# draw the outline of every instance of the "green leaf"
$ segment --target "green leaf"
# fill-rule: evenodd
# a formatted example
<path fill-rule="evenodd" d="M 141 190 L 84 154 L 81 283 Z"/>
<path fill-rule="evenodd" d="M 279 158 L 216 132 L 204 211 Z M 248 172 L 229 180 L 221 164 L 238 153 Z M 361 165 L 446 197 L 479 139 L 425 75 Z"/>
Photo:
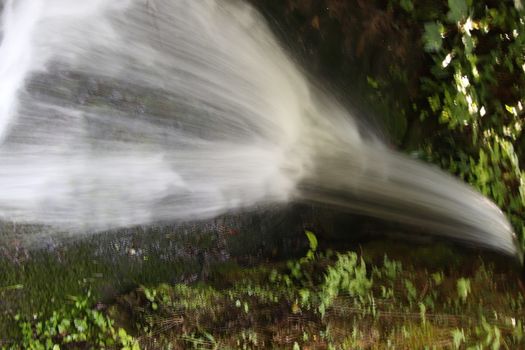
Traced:
<path fill-rule="evenodd" d="M 431 276 L 435 283 L 437 287 L 438 286 L 443 282 L 444 278 L 443 272 L 435 272 L 437 273 L 433 273 Z"/>
<path fill-rule="evenodd" d="M 505 105 L 505 109 L 511 114 L 516 116 L 518 115 L 515 107 L 510 106 L 506 104 Z"/>
<path fill-rule="evenodd" d="M 315 252 L 318 246 L 318 242 L 316 237 L 315 234 L 310 231 L 305 231 L 305 233 L 308 239 L 310 246 L 310 250 Z"/>
<path fill-rule="evenodd" d="M 406 12 L 411 13 L 414 9 L 414 5 L 412 0 L 400 0 L 400 5 Z"/>
<path fill-rule="evenodd" d="M 420 302 L 419 305 L 420 313 L 420 317 L 422 321 L 423 324 L 427 323 L 426 322 L 426 305 L 425 307 L 424 303 Z"/>
<path fill-rule="evenodd" d="M 379 82 L 373 78 L 369 76 L 367 76 L 367 82 L 369 86 L 375 89 L 378 89 L 379 87 Z"/>
<path fill-rule="evenodd" d="M 217 343 L 215 339 L 212 334 L 211 334 L 207 332 L 203 332 L 203 334 L 212 344 L 216 344 Z"/>
<path fill-rule="evenodd" d="M 455 23 L 460 21 L 466 18 L 468 13 L 468 9 L 467 2 L 464 0 L 448 0 L 448 3 L 450 11 L 447 14 L 447 18 L 450 22 Z"/>
<path fill-rule="evenodd" d="M 406 279 L 405 278 L 404 282 L 407 293 L 407 296 L 410 303 L 416 299 L 417 297 L 417 291 L 414 285 L 410 280 Z"/>
<path fill-rule="evenodd" d="M 426 52 L 436 52 L 440 50 L 442 46 L 443 37 L 442 36 L 444 29 L 441 23 L 437 22 L 429 22 L 424 25 L 424 32 L 422 38 L 424 44 L 424 48 Z"/>
<path fill-rule="evenodd" d="M 466 301 L 467 297 L 471 290 L 470 283 L 470 279 L 461 278 L 457 280 L 457 288 L 458 296 L 464 301 Z"/>
<path fill-rule="evenodd" d="M 59 334 L 64 334 L 68 331 L 71 324 L 70 320 L 66 318 L 63 318 L 58 326 L 58 330 Z"/>
<path fill-rule="evenodd" d="M 452 331 L 453 340 L 454 348 L 457 349 L 460 347 L 461 343 L 465 341 L 465 336 L 464 331 L 462 328 L 461 330 L 456 328 L 456 329 Z"/>

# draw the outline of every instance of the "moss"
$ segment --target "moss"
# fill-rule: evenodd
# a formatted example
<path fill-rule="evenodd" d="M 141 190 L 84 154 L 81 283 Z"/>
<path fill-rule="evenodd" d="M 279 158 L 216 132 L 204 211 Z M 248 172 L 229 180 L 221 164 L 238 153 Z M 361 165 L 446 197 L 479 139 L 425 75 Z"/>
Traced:
<path fill-rule="evenodd" d="M 27 257 L 22 260 L 14 261 L 5 257 L 0 258 L 0 274 L 2 278 L 0 286 L 0 294 L 2 310 L 0 317 L 0 334 L 13 334 L 13 316 L 17 314 L 28 317 L 38 312 L 47 315 L 61 306 L 70 295 L 81 295 L 90 289 L 98 300 L 107 301 L 122 292 L 131 290 L 142 284 L 157 284 L 164 281 L 178 279 L 184 276 L 198 275 L 201 267 L 197 257 L 185 257 L 165 259 L 158 255 L 152 254 L 139 255 L 130 250 L 122 252 L 112 251 L 111 243 L 103 240 L 107 245 L 103 246 L 107 251 L 101 252 L 97 242 L 101 237 L 96 237 L 89 241 L 76 242 L 53 250 L 40 249 L 29 251 Z"/>

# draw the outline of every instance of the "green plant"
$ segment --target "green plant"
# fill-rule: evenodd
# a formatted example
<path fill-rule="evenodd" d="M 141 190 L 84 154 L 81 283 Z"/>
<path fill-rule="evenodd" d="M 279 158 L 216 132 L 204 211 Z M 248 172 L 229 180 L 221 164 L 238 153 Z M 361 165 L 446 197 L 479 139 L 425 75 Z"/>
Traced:
<path fill-rule="evenodd" d="M 469 279 L 461 278 L 457 280 L 457 292 L 459 297 L 462 302 L 466 302 L 467 298 L 471 291 L 471 284 Z"/>
<path fill-rule="evenodd" d="M 410 306 L 411 305 L 417 300 L 417 292 L 416 288 L 410 279 L 405 279 L 404 281 L 404 285 L 406 292 L 407 298 Z"/>
<path fill-rule="evenodd" d="M 103 349 L 117 347 L 123 350 L 140 350 L 139 343 L 122 328 L 115 329 L 114 322 L 100 311 L 90 308 L 91 302 L 91 294 L 89 291 L 84 297 L 71 297 L 72 303 L 65 306 L 58 311 L 54 311 L 50 317 L 42 319 L 36 315 L 33 320 L 26 320 L 16 317 L 21 331 L 21 339 L 16 343 L 6 348 L 10 350 L 25 349 L 38 350 L 57 350 L 63 346 L 72 345 L 79 347 L 93 349 Z"/>
<path fill-rule="evenodd" d="M 518 160 L 524 150 L 515 148 L 522 134 L 525 97 L 525 61 L 524 57 L 525 37 L 525 27 L 522 10 L 501 2 L 494 4 L 461 0 L 448 0 L 449 11 L 435 22 L 425 24 L 423 39 L 427 53 L 434 62 L 430 76 L 422 77 L 422 91 L 427 97 L 427 102 L 420 103 L 417 107 L 422 118 L 438 117 L 439 121 L 448 128 L 439 132 L 439 137 L 448 139 L 451 144 L 440 146 L 435 140 L 427 149 L 432 150 L 432 156 L 452 172 L 458 175 L 495 201 L 500 207 L 504 208 L 523 242 L 525 213 L 525 175 Z"/>
<path fill-rule="evenodd" d="M 444 3 L 437 2 L 431 6 L 426 2 L 409 2 L 402 0 L 389 0 L 390 11 L 397 11 L 400 17 L 399 22 L 415 28 L 419 27 L 421 32 L 421 49 L 427 68 L 420 73 L 418 91 L 412 95 L 410 102 L 401 107 L 408 112 L 407 118 L 429 126 L 434 134 L 416 141 L 415 152 L 425 159 L 435 162 L 472 185 L 491 199 L 505 211 L 525 248 L 525 174 L 522 160 L 525 155 L 525 145 L 523 132 L 525 113 L 525 23 L 522 2 L 451 0 Z M 377 82 L 374 89 L 385 96 L 393 81 L 397 81 L 397 75 L 391 74 L 383 78 L 371 77 L 370 81 Z"/>
<path fill-rule="evenodd" d="M 489 348 L 493 350 L 497 350 L 500 349 L 502 338 L 501 331 L 498 326 L 489 324 L 484 316 L 482 316 L 480 326 L 476 327 L 476 334 L 483 339 L 475 345 L 481 349 L 485 348 Z"/>
<path fill-rule="evenodd" d="M 190 345 L 192 349 L 200 349 L 198 350 L 209 349 L 215 350 L 219 349 L 219 344 L 211 334 L 206 332 L 201 333 L 203 334 L 197 334 L 193 333 L 184 335 L 181 337 L 184 342 Z"/>
<path fill-rule="evenodd" d="M 291 286 L 294 283 L 299 283 L 305 285 L 312 285 L 312 278 L 309 272 L 305 268 L 314 261 L 317 252 L 318 242 L 314 233 L 310 231 L 305 231 L 305 234 L 309 243 L 309 248 L 305 256 L 297 260 L 289 260 L 287 263 L 287 268 L 289 269 L 289 273 L 283 275 L 279 274 L 274 270 L 270 276 L 271 282 L 284 282 L 287 286 Z"/>
<path fill-rule="evenodd" d="M 457 328 L 452 331 L 453 343 L 455 349 L 458 349 L 462 343 L 466 341 L 464 330 L 462 329 L 457 329 Z"/>
<path fill-rule="evenodd" d="M 327 308 L 330 307 L 336 297 L 341 294 L 347 294 L 358 298 L 359 300 L 364 301 L 373 284 L 372 279 L 367 276 L 367 272 L 366 265 L 362 258 L 358 258 L 357 254 L 353 252 L 349 252 L 344 254 L 337 254 L 337 258 L 336 262 L 333 266 L 329 266 L 326 271 L 324 280 L 320 287 L 319 296 L 319 305 L 318 309 L 321 314 L 324 314 Z"/>

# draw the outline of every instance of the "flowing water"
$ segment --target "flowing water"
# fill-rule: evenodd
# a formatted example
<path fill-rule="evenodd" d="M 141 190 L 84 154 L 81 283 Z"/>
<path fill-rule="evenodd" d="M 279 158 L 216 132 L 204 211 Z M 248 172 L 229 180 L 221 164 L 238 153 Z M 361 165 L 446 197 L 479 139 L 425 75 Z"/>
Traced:
<path fill-rule="evenodd" d="M 396 153 L 367 131 L 334 99 L 306 78 L 275 40 L 262 17 L 244 2 L 224 0 L 5 0 L 2 7 L 0 59 L 0 215 L 3 220 L 50 226 L 54 229 L 80 233 L 155 223 L 197 220 L 265 204 L 293 202 L 315 203 L 420 227 L 426 231 L 514 255 L 516 251 L 512 229 L 502 212 L 488 199 L 438 169 Z"/>

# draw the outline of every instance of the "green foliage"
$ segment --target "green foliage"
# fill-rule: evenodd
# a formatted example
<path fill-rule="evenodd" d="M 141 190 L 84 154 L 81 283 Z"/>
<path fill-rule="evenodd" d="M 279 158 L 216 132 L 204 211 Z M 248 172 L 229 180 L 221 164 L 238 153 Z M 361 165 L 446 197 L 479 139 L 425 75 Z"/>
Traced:
<path fill-rule="evenodd" d="M 482 349 L 486 348 L 494 350 L 500 349 L 501 345 L 502 338 L 501 331 L 496 325 L 492 325 L 487 322 L 486 318 L 482 316 L 481 319 L 481 325 L 476 328 L 476 333 L 482 340 L 476 344 L 475 348 L 479 348 Z"/>
<path fill-rule="evenodd" d="M 466 301 L 468 296 L 471 291 L 471 287 L 470 280 L 464 278 L 460 278 L 457 282 L 457 289 L 458 295 L 461 301 L 465 302 Z"/>
<path fill-rule="evenodd" d="M 349 252 L 345 254 L 337 254 L 337 259 L 335 265 L 327 268 L 324 281 L 321 285 L 319 293 L 320 304 L 318 308 L 321 314 L 324 314 L 327 308 L 331 306 L 335 298 L 341 294 L 346 294 L 357 298 L 362 301 L 364 300 L 372 286 L 373 282 L 367 275 L 366 265 L 363 260 L 358 258 L 357 254 L 353 252 Z"/>
<path fill-rule="evenodd" d="M 402 272 L 402 266 L 401 262 L 390 260 L 385 254 L 383 262 L 383 270 L 386 277 L 392 281 L 394 281 L 398 275 Z"/>
<path fill-rule="evenodd" d="M 436 52 L 440 50 L 442 46 L 444 28 L 442 24 L 438 22 L 431 22 L 425 24 L 424 29 L 423 39 L 425 50 L 429 52 Z"/>
<path fill-rule="evenodd" d="M 468 13 L 468 9 L 467 2 L 464 0 L 448 0 L 449 10 L 447 14 L 447 18 L 450 22 L 454 23 L 463 20 L 467 17 Z M 472 4 L 472 0 L 470 1 Z"/>
<path fill-rule="evenodd" d="M 144 284 L 157 284 L 184 274 L 198 273 L 200 268 L 194 259 L 181 260 L 177 259 L 167 261 L 158 254 L 152 254 L 144 259 L 121 252 L 100 255 L 100 248 L 114 245 L 114 239 L 108 235 L 64 245 L 59 249 L 37 249 L 30 252 L 28 256 L 15 262 L 0 253 L 0 298 L 5 309 L 16 309 L 22 318 L 31 318 L 36 309 L 47 315 L 60 308 L 68 295 L 80 295 L 87 289 L 91 290 L 94 298 L 99 298 L 103 291 L 118 290 L 135 285 L 137 280 Z M 19 329 L 10 314 L 2 312 L 0 316 L 0 335 L 15 335 Z M 146 237 L 152 242 L 166 242 L 160 233 L 150 232 L 146 235 L 141 229 L 134 233 L 135 237 Z M 185 244 L 190 238 L 181 237 L 181 244 Z M 196 239 L 200 235 L 191 235 L 192 240 Z M 6 231 L 5 224 L 1 229 Z M 198 247 L 198 243 L 190 242 Z"/>
<path fill-rule="evenodd" d="M 4 349 L 7 350 L 27 349 L 36 350 L 55 350 L 71 346 L 75 348 L 96 349 L 118 348 L 124 350 L 140 350 L 138 342 L 123 329 L 115 329 L 114 323 L 110 318 L 100 311 L 90 308 L 91 295 L 89 291 L 85 297 L 71 297 L 72 303 L 53 313 L 49 318 L 42 319 L 36 314 L 32 320 L 23 320 L 16 316 L 21 332 L 21 339 L 14 344 Z"/>
<path fill-rule="evenodd" d="M 309 249 L 304 257 L 298 260 L 291 260 L 286 263 L 290 273 L 286 275 L 280 275 L 278 276 L 274 274 L 272 277 L 274 279 L 279 279 L 279 281 L 283 281 L 289 287 L 294 281 L 299 282 L 305 284 L 310 284 L 312 278 L 309 272 L 305 267 L 314 260 L 318 245 L 318 242 L 315 234 L 310 231 L 305 231 L 305 234 L 308 240 L 309 244 Z"/>
<path fill-rule="evenodd" d="M 411 306 L 413 302 L 416 301 L 417 295 L 417 291 L 414 285 L 411 280 L 407 279 L 404 280 L 404 285 L 406 292 L 407 298 L 409 302 L 409 303 Z"/>
<path fill-rule="evenodd" d="M 455 349 L 458 349 L 462 343 L 466 340 L 464 330 L 462 329 L 457 329 L 457 328 L 452 331 L 453 340 L 453 344 Z"/>
<path fill-rule="evenodd" d="M 186 334 L 181 337 L 187 346 L 188 344 L 190 349 L 200 349 L 198 350 L 206 349 L 210 349 L 215 350 L 219 349 L 219 345 L 211 334 L 205 332 L 202 334 L 198 334 L 194 333 Z M 184 347 L 187 348 L 189 347 Z"/>
<path fill-rule="evenodd" d="M 413 26 L 422 27 L 422 48 L 426 56 L 429 69 L 420 78 L 421 83 L 418 92 L 412 100 L 412 111 L 420 120 L 433 126 L 433 136 L 420 142 L 419 149 L 427 159 L 431 159 L 477 188 L 481 192 L 495 201 L 507 214 L 525 248 L 525 175 L 521 161 L 525 155 L 525 144 L 522 131 L 525 118 L 525 24 L 524 13 L 520 2 L 498 2 L 463 0 L 448 0 L 447 6 L 432 12 L 431 21 L 422 3 L 414 2 L 414 8 L 407 20 Z M 404 1 L 397 0 L 390 3 L 406 11 Z"/>
<path fill-rule="evenodd" d="M 307 254 L 307 257 L 312 258 L 313 258 L 313 255 L 317 249 L 318 245 L 318 242 L 316 236 L 310 231 L 305 231 L 305 233 L 308 239 L 310 248 Z"/>
<path fill-rule="evenodd" d="M 413 0 L 400 0 L 400 6 L 407 12 L 412 12 L 414 8 Z"/>
<path fill-rule="evenodd" d="M 178 284 L 174 286 L 170 286 L 166 284 L 162 284 L 154 288 L 150 288 L 142 287 L 140 288 L 149 304 L 152 311 L 158 310 L 159 305 L 170 305 L 197 312 L 204 309 L 213 307 L 215 302 L 221 295 L 213 288 L 209 286 L 201 285 L 191 287 L 184 284 Z"/>
<path fill-rule="evenodd" d="M 445 273 L 439 270 L 414 269 L 410 260 L 401 262 L 377 255 L 373 260 L 380 264 L 367 263 L 363 257 L 352 251 L 341 253 L 319 252 L 317 238 L 310 231 L 306 236 L 310 247 L 303 258 L 269 266 L 233 269 L 238 282 L 223 289 L 203 283 L 145 286 L 116 299 L 116 303 L 103 312 L 93 308 L 90 294 L 83 298 L 72 298 L 72 303 L 52 313 L 52 317 L 18 320 L 23 336 L 6 349 L 139 349 L 138 338 L 144 348 L 241 349 L 270 348 L 396 348 L 425 349 L 441 343 L 447 347 L 472 349 L 523 348 L 524 330 L 522 318 L 525 302 L 514 283 L 500 279 L 483 263 L 472 276 L 460 277 L 450 269 Z M 300 273 L 294 272 L 290 267 L 298 269 Z M 114 320 L 126 329 L 116 326 Z"/>
<path fill-rule="evenodd" d="M 226 290 L 219 290 L 200 284 L 191 286 L 178 284 L 174 286 L 162 285 L 152 288 L 141 287 L 138 291 L 140 296 L 131 298 L 140 302 L 131 308 L 137 313 L 132 317 L 159 346 L 205 349 L 304 348 L 323 346 L 335 349 L 376 347 L 405 348 L 429 348 L 438 343 L 455 349 L 497 349 L 505 344 L 509 348 L 522 348 L 524 326 L 517 315 L 522 315 L 525 302 L 518 294 L 508 295 L 509 299 L 493 296 L 495 276 L 490 268 L 482 264 L 472 278 L 451 276 L 439 270 L 432 272 L 416 270 L 384 255 L 382 265 L 367 264 L 356 252 L 336 253 L 324 253 L 315 251 L 311 258 L 304 257 L 273 268 L 259 271 L 266 279 L 248 269 L 243 270 L 236 285 Z M 309 253 L 318 248 L 317 239 L 312 232 L 306 235 L 310 246 Z M 227 329 L 222 328 L 225 322 L 229 325 Z M 153 303 L 159 304 L 157 308 L 152 307 Z M 342 338 L 335 334 L 346 334 Z M 278 343 L 280 338 L 286 344 Z M 301 270 L 299 275 L 294 268 Z M 160 334 L 167 332 L 164 338 Z"/>

